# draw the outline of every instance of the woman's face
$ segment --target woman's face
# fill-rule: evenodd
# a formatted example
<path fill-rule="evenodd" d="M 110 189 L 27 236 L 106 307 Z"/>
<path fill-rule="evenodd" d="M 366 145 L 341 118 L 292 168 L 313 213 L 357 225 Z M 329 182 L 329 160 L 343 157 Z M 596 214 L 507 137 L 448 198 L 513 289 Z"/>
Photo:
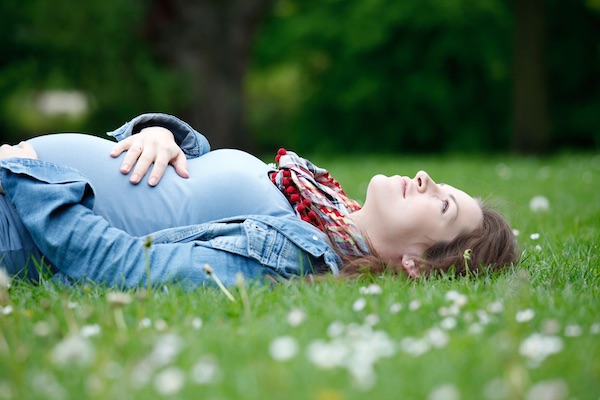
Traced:
<path fill-rule="evenodd" d="M 482 221 L 482 211 L 477 201 L 462 191 L 449 185 L 435 183 L 425 171 L 419 171 L 413 179 L 406 177 L 377 175 L 372 178 L 368 186 L 365 203 L 362 211 L 369 220 L 369 230 L 368 235 L 378 252 L 395 256 L 401 255 L 410 250 L 414 252 L 423 251 L 438 241 L 451 241 L 461 233 L 475 230 Z M 389 250 L 385 248 L 378 250 L 378 246 L 390 246 Z"/>

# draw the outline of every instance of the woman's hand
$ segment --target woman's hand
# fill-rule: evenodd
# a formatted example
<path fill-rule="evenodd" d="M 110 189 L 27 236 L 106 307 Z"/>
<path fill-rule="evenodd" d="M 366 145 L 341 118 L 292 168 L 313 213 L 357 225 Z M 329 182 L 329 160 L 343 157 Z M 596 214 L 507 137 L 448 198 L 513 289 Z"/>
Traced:
<path fill-rule="evenodd" d="M 147 172 L 152 164 L 155 164 L 152 168 L 148 182 L 149 186 L 156 186 L 162 177 L 169 164 L 173 165 L 178 175 L 184 178 L 188 178 L 189 174 L 187 170 L 187 160 L 184 153 L 175 142 L 173 134 L 166 128 L 156 126 L 142 129 L 139 133 L 121 141 L 115 145 L 110 154 L 112 157 L 116 157 L 125 151 L 127 152 L 121 165 L 120 170 L 123 174 L 128 174 L 135 163 L 135 167 L 129 181 L 134 184 L 138 184 Z"/>
<path fill-rule="evenodd" d="M 0 159 L 17 158 L 24 158 L 37 159 L 38 156 L 32 145 L 26 142 L 20 142 L 18 146 L 14 146 L 6 144 L 0 146 Z"/>

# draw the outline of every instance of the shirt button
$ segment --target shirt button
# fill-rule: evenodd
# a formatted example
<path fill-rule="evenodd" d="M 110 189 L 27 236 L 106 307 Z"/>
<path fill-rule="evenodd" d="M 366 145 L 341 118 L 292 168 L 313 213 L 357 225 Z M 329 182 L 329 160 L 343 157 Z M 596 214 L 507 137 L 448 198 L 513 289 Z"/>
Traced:
<path fill-rule="evenodd" d="M 315 235 L 313 237 L 312 235 L 312 239 L 315 241 L 318 241 L 320 239 Z"/>

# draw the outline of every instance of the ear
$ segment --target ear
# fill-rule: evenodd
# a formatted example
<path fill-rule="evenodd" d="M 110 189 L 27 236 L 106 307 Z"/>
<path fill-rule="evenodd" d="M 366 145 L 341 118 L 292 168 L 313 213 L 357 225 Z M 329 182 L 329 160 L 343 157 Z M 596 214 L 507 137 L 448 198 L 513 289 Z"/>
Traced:
<path fill-rule="evenodd" d="M 405 271 L 408 275 L 409 277 L 413 278 L 417 278 L 419 275 L 419 271 L 418 258 L 412 255 L 406 254 L 402 256 L 402 266 Z"/>

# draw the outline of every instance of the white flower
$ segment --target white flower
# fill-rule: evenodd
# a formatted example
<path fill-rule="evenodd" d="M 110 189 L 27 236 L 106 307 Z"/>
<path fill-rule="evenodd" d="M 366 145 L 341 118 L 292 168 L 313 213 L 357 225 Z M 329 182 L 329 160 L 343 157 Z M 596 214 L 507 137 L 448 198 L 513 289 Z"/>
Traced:
<path fill-rule="evenodd" d="M 199 317 L 194 317 L 191 322 L 191 325 L 194 330 L 198 330 L 202 328 L 203 323 L 202 319 Z"/>
<path fill-rule="evenodd" d="M 462 308 L 463 307 L 466 305 L 468 300 L 466 295 L 460 294 L 459 295 L 454 301 L 454 305 Z"/>
<path fill-rule="evenodd" d="M 315 340 L 309 344 L 307 351 L 307 355 L 310 361 L 318 367 L 324 369 L 329 369 L 343 365 L 343 361 L 350 352 L 350 348 L 341 341 L 335 340 L 330 343 L 328 343 L 322 340 Z"/>
<path fill-rule="evenodd" d="M 43 396 L 39 397 L 50 399 L 65 399 L 69 398 L 69 393 L 51 373 L 44 372 L 40 372 L 33 376 L 30 388 L 34 391 Z"/>
<path fill-rule="evenodd" d="M 517 237 L 520 235 L 520 231 L 517 229 L 513 229 L 512 231 L 514 236 Z"/>
<path fill-rule="evenodd" d="M 297 341 L 293 337 L 289 336 L 281 336 L 271 341 L 269 348 L 269 352 L 272 358 L 277 361 L 286 361 L 296 356 L 299 348 Z"/>
<path fill-rule="evenodd" d="M 8 305 L 4 307 L 0 306 L 0 314 L 7 315 L 12 314 L 12 313 L 14 310 L 12 305 Z"/>
<path fill-rule="evenodd" d="M 482 332 L 483 331 L 483 327 L 481 324 L 477 323 L 474 323 L 470 325 L 468 329 L 469 333 L 474 334 L 478 334 Z"/>
<path fill-rule="evenodd" d="M 167 322 L 162 319 L 159 319 L 154 322 L 154 327 L 156 331 L 160 332 L 164 332 L 168 329 L 168 325 Z"/>
<path fill-rule="evenodd" d="M 531 309 L 524 309 L 526 310 L 518 311 L 516 314 L 515 318 L 516 322 L 521 323 L 528 322 L 532 320 L 534 318 L 535 314 L 533 310 Z"/>
<path fill-rule="evenodd" d="M 419 300 L 415 299 L 416 300 L 412 300 L 409 304 L 409 307 L 408 307 L 410 311 L 414 311 L 420 308 L 421 304 L 421 303 Z"/>
<path fill-rule="evenodd" d="M 504 400 L 508 398 L 509 388 L 510 390 L 510 384 L 505 380 L 501 378 L 496 378 L 487 383 L 484 388 L 484 395 L 486 399 L 493 400 Z"/>
<path fill-rule="evenodd" d="M 358 386 L 358 388 L 364 391 L 369 390 L 375 383 L 376 379 L 376 375 L 373 368 L 370 364 L 365 364 L 355 363 L 348 366 L 348 370 L 354 379 L 354 383 Z"/>
<path fill-rule="evenodd" d="M 542 249 L 541 245 L 537 244 L 538 245 L 535 245 L 534 249 L 539 252 L 539 251 L 543 250 Z"/>
<path fill-rule="evenodd" d="M 359 298 L 354 302 L 352 307 L 355 312 L 357 312 L 361 311 L 365 308 L 367 303 L 365 299 L 363 298 Z"/>
<path fill-rule="evenodd" d="M 389 311 L 391 314 L 395 314 L 399 313 L 402 309 L 403 307 L 401 303 L 394 303 L 390 305 Z"/>
<path fill-rule="evenodd" d="M 360 287 L 359 289 L 359 293 L 363 295 L 378 295 L 382 294 L 382 289 L 379 285 L 375 284 L 370 284 L 369 286 L 365 287 Z"/>
<path fill-rule="evenodd" d="M 340 336 L 344 333 L 345 329 L 345 325 L 342 323 L 338 321 L 334 321 L 328 326 L 327 331 L 328 337 L 329 335 L 332 339 L 333 338 Z"/>
<path fill-rule="evenodd" d="M 152 324 L 151 320 L 148 318 L 146 317 L 141 320 L 140 320 L 138 324 L 139 328 L 147 328 L 151 326 Z"/>
<path fill-rule="evenodd" d="M 562 350 L 563 346 L 562 340 L 558 336 L 542 335 L 538 333 L 534 333 L 525 339 L 519 346 L 519 353 L 523 356 L 529 359 L 535 363 L 539 363 L 549 356 L 558 353 Z"/>
<path fill-rule="evenodd" d="M 195 364 L 192 368 L 191 373 L 191 377 L 194 382 L 198 384 L 208 384 L 213 383 L 217 381 L 220 375 L 220 369 L 216 360 L 211 356 L 205 356 Z"/>
<path fill-rule="evenodd" d="M 491 319 L 487 313 L 483 310 L 477 310 L 476 313 L 477 316 L 481 325 L 486 325 L 490 323 L 491 321 Z"/>
<path fill-rule="evenodd" d="M 426 337 L 429 341 L 432 346 L 436 348 L 440 348 L 445 346 L 448 343 L 449 339 L 448 335 L 444 331 L 434 327 L 428 330 L 426 334 Z"/>
<path fill-rule="evenodd" d="M 52 351 L 52 360 L 56 365 L 72 367 L 75 366 L 86 366 L 92 363 L 95 358 L 95 350 L 88 340 L 77 335 L 73 335 L 65 338 L 54 347 Z"/>
<path fill-rule="evenodd" d="M 364 322 L 366 325 L 373 326 L 379 323 L 379 316 L 376 314 L 370 314 L 365 317 Z"/>
<path fill-rule="evenodd" d="M 532 212 L 545 212 L 549 210 L 550 206 L 549 200 L 544 196 L 539 195 L 541 196 L 536 196 L 531 199 L 529 203 L 529 207 Z"/>
<path fill-rule="evenodd" d="M 49 336 L 52 331 L 51 326 L 48 322 L 44 321 L 39 321 L 34 325 L 33 330 L 34 334 L 37 336 L 41 337 L 45 337 Z"/>
<path fill-rule="evenodd" d="M 90 337 L 99 335 L 101 330 L 99 325 L 97 324 L 92 324 L 90 325 L 84 325 L 80 330 L 80 335 L 85 338 L 89 338 Z"/>
<path fill-rule="evenodd" d="M 441 328 L 445 330 L 450 330 L 455 328 L 457 324 L 457 322 L 455 318 L 453 317 L 447 317 L 443 319 L 442 319 L 440 323 Z"/>
<path fill-rule="evenodd" d="M 590 333 L 596 335 L 596 334 L 600 334 L 600 323 L 595 323 L 591 325 L 590 329 Z"/>
<path fill-rule="evenodd" d="M 496 314 L 502 312 L 504 308 L 503 305 L 502 301 L 496 301 L 494 302 L 489 304 L 487 308 L 487 310 L 491 313 Z"/>
<path fill-rule="evenodd" d="M 154 344 L 153 350 L 149 356 L 149 362 L 158 367 L 167 365 L 174 361 L 183 348 L 183 340 L 180 336 L 173 334 L 164 334 L 166 335 L 159 336 Z"/>
<path fill-rule="evenodd" d="M 509 180 L 512 176 L 512 169 L 505 164 L 501 163 L 497 165 L 496 164 L 495 170 L 499 177 L 504 180 Z"/>
<path fill-rule="evenodd" d="M 530 239 L 533 240 L 538 240 L 540 238 L 540 234 L 538 233 L 533 233 L 530 235 Z"/>
<path fill-rule="evenodd" d="M 447 301 L 455 301 L 456 298 L 461 295 L 456 291 L 454 290 L 449 290 L 451 291 L 446 292 L 445 296 L 444 296 Z"/>
<path fill-rule="evenodd" d="M 310 343 L 307 349 L 307 357 L 317 368 L 329 369 L 337 367 L 343 367 L 349 372 L 358 388 L 364 390 L 372 387 L 375 381 L 374 365 L 381 357 L 389 357 L 395 353 L 396 347 L 384 331 L 374 331 L 370 325 L 349 324 L 346 329 L 342 330 L 328 342 L 323 340 L 316 340 Z"/>
<path fill-rule="evenodd" d="M 460 400 L 460 393 L 458 389 L 454 385 L 450 384 L 445 384 L 435 388 L 429 393 L 428 400 Z"/>
<path fill-rule="evenodd" d="M 567 385 L 564 381 L 559 379 L 551 380 L 544 381 L 537 383 L 531 387 L 527 393 L 526 400 L 562 400 L 567 398 L 568 394 L 568 389 Z"/>
<path fill-rule="evenodd" d="M 419 339 L 412 337 L 404 337 L 400 342 L 400 348 L 406 353 L 413 356 L 419 356 L 429 351 L 431 346 L 429 340 L 425 339 Z"/>
<path fill-rule="evenodd" d="M 289 313 L 287 319 L 288 324 L 293 327 L 296 327 L 303 323 L 306 317 L 305 313 L 300 309 L 297 308 L 293 308 Z"/>
<path fill-rule="evenodd" d="M 556 334 L 560 331 L 560 325 L 558 321 L 554 319 L 548 319 L 543 321 L 542 326 L 542 332 L 545 334 L 551 335 Z"/>
<path fill-rule="evenodd" d="M 127 293 L 123 292 L 109 292 L 106 296 L 106 298 L 109 304 L 115 307 L 122 307 L 131 303 L 132 299 L 131 295 Z"/>
<path fill-rule="evenodd" d="M 185 380 L 185 375 L 179 368 L 175 367 L 169 367 L 162 371 L 157 374 L 154 379 L 154 387 L 156 391 L 160 394 L 164 396 L 168 396 L 176 394 L 181 390 L 184 384 Z"/>
<path fill-rule="evenodd" d="M 465 295 L 453 290 L 449 291 L 445 294 L 445 299 L 453 303 L 453 306 L 458 307 L 464 307 L 466 304 L 468 299 Z"/>
<path fill-rule="evenodd" d="M 565 327 L 565 330 L 564 335 L 568 337 L 577 337 L 581 335 L 582 333 L 582 328 L 578 325 L 569 325 Z"/>

